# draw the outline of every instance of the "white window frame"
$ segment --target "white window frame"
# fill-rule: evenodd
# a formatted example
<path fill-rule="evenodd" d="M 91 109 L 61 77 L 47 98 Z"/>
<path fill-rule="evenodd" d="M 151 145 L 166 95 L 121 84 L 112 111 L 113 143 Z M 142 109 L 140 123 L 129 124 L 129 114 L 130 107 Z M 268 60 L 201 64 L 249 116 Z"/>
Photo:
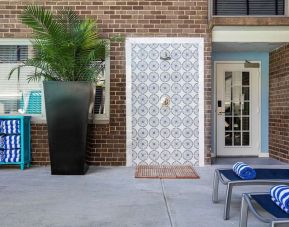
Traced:
<path fill-rule="evenodd" d="M 110 45 L 109 41 L 107 41 L 108 43 L 108 50 L 107 48 L 108 54 L 106 55 L 105 62 L 105 70 L 104 74 L 105 82 L 105 100 L 104 105 L 105 113 L 103 114 L 94 114 L 93 121 L 94 124 L 108 124 L 110 119 Z"/>
<path fill-rule="evenodd" d="M 42 107 L 42 111 L 41 115 L 31 114 L 22 114 L 25 116 L 31 116 L 31 121 L 34 123 L 45 123 L 46 121 L 46 114 L 45 107 L 44 96 L 43 83 L 42 85 L 42 93 L 43 93 L 41 97 L 42 99 L 42 104 L 41 109 Z M 0 38 L 0 45 L 17 45 L 32 46 L 32 44 L 30 40 L 29 39 L 19 38 L 13 38 L 9 39 L 5 38 Z"/>
<path fill-rule="evenodd" d="M 105 104 L 104 102 L 105 113 L 103 114 L 94 114 L 93 118 L 92 119 L 92 123 L 97 124 L 108 124 L 110 119 L 110 56 L 108 53 L 105 60 Z M 0 45 L 23 45 L 32 46 L 32 43 L 30 39 L 22 38 L 0 38 Z M 47 123 L 46 122 L 46 114 L 45 103 L 44 94 L 43 83 L 42 85 L 42 89 L 43 93 L 42 98 L 42 114 L 40 115 L 27 114 L 27 116 L 31 116 L 31 119 L 32 123 L 43 124 Z M 108 51 L 110 54 L 110 44 L 108 47 Z"/>

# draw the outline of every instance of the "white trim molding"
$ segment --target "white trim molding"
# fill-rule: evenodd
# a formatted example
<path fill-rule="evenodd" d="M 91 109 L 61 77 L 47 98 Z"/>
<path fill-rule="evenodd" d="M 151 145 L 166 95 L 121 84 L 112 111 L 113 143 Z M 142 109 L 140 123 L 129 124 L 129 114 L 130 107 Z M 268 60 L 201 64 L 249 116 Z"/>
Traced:
<path fill-rule="evenodd" d="M 147 37 L 145 38 L 127 38 L 125 46 L 126 50 L 126 112 L 126 165 L 131 167 L 132 163 L 132 112 L 131 101 L 132 95 L 131 88 L 132 78 L 131 80 L 132 73 L 131 69 L 132 59 L 131 60 L 132 45 L 138 43 L 148 44 L 151 43 L 187 43 L 194 43 L 199 45 L 199 166 L 204 166 L 205 162 L 205 155 L 204 132 L 205 134 L 204 125 L 204 64 L 204 38 L 196 38 L 182 37 L 184 38 L 176 37 Z"/>
<path fill-rule="evenodd" d="M 132 42 L 131 39 L 126 39 L 125 49 L 126 53 L 126 165 L 128 166 L 132 166 L 132 124 L 131 120 L 132 116 L 131 99 L 132 98 L 131 89 L 132 80 L 131 77 L 132 74 L 131 69 L 131 46 Z"/>
<path fill-rule="evenodd" d="M 215 26 L 212 31 L 212 42 L 235 42 L 246 43 L 246 42 L 250 43 L 255 42 L 260 43 L 264 42 L 265 43 L 284 43 L 289 42 L 289 26 Z"/>
<path fill-rule="evenodd" d="M 269 158 L 269 153 L 267 152 L 268 153 L 262 152 L 260 152 L 258 156 L 258 157 L 263 158 Z"/>

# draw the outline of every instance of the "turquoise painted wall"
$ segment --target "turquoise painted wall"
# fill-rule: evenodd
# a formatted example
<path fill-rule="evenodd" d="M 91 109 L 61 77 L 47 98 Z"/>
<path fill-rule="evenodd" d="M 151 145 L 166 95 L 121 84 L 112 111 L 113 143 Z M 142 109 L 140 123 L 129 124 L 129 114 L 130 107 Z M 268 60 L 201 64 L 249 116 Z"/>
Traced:
<path fill-rule="evenodd" d="M 213 62 L 216 61 L 243 61 L 247 60 L 252 61 L 261 61 L 261 152 L 268 153 L 268 140 L 269 118 L 269 52 L 213 52 L 212 58 Z M 214 146 L 215 146 L 214 140 L 213 142 Z M 214 102 L 215 104 L 215 99 Z"/>

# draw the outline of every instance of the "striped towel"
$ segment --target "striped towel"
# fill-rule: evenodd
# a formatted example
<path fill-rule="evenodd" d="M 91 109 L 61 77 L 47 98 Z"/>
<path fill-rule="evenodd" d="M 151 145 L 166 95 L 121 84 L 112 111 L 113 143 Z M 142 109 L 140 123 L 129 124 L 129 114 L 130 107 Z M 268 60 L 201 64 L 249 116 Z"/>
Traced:
<path fill-rule="evenodd" d="M 272 201 L 276 203 L 279 207 L 287 213 L 289 214 L 289 186 L 285 185 L 278 185 L 271 188 L 270 193 Z"/>
<path fill-rule="evenodd" d="M 253 168 L 246 164 L 242 162 L 237 162 L 237 163 L 233 165 L 233 170 L 240 178 L 244 180 L 248 180 L 255 179 L 256 177 L 256 172 Z"/>
<path fill-rule="evenodd" d="M 11 149 L 20 148 L 21 146 L 20 135 L 10 135 L 8 136 L 4 136 L 0 137 L 3 139 L 1 139 L 2 141 L 0 142 L 0 146 L 4 149 Z"/>
<path fill-rule="evenodd" d="M 19 134 L 20 132 L 20 121 L 18 120 L 0 120 L 0 133 L 9 134 Z"/>
<path fill-rule="evenodd" d="M 0 149 L 4 149 L 4 136 L 0 136 Z"/>
<path fill-rule="evenodd" d="M 0 162 L 4 162 L 5 157 L 5 153 L 4 150 L 0 150 Z"/>
<path fill-rule="evenodd" d="M 4 150 L 4 162 L 10 162 L 8 163 L 15 162 L 20 162 L 20 149 L 16 149 L 12 150 Z"/>

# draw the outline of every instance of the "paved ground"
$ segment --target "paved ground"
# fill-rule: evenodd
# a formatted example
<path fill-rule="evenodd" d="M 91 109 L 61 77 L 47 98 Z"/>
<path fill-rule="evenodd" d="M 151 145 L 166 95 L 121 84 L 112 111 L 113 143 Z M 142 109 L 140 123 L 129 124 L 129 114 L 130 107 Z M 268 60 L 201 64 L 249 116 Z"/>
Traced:
<path fill-rule="evenodd" d="M 196 169 L 201 176 L 201 180 L 168 180 L 134 179 L 134 168 L 119 167 L 113 168 L 91 168 L 86 176 L 51 176 L 49 167 L 36 167 L 23 171 L 16 169 L 0 169 L 0 227 L 7 227 L 67 227 L 151 227 L 217 227 L 238 226 L 239 220 L 240 194 L 246 191 L 266 191 L 269 187 L 260 186 L 235 190 L 231 212 L 231 219 L 223 222 L 224 187 L 220 187 L 220 202 L 216 204 L 211 203 L 213 168 L 231 164 L 230 159 L 221 161 L 222 165 L 209 166 Z M 268 159 L 263 159 L 266 164 L 272 167 L 280 167 L 281 163 Z M 249 226 L 267 226 L 259 223 L 255 218 L 251 217 Z M 260 160 L 248 159 L 248 163 L 259 164 Z M 283 168 L 288 166 L 282 164 Z"/>

